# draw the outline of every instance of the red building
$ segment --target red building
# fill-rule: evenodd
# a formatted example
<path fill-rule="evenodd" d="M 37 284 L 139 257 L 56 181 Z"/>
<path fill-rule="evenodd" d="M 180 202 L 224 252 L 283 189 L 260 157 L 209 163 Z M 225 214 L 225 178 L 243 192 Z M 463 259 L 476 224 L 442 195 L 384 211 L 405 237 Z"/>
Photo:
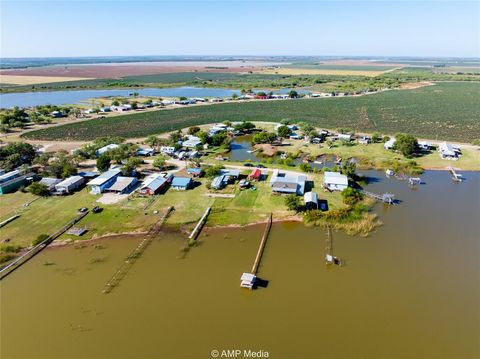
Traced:
<path fill-rule="evenodd" d="M 259 168 L 255 168 L 249 175 L 248 178 L 251 180 L 255 180 L 260 181 L 261 179 L 262 174 L 260 169 Z"/>

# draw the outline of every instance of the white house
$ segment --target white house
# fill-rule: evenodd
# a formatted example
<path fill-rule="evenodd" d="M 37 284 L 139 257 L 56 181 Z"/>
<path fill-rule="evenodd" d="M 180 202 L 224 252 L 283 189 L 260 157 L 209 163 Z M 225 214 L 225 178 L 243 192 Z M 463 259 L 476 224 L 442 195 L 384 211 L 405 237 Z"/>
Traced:
<path fill-rule="evenodd" d="M 451 144 L 444 142 L 439 145 L 440 158 L 445 159 L 457 160 L 461 154 L 461 152 L 460 148 Z"/>
<path fill-rule="evenodd" d="M 175 151 L 175 147 L 165 146 L 161 146 L 160 151 L 162 154 L 173 155 Z"/>
<path fill-rule="evenodd" d="M 392 149 L 394 147 L 396 140 L 395 138 L 390 138 L 389 140 L 384 143 L 384 148 L 388 150 Z"/>
<path fill-rule="evenodd" d="M 347 176 L 337 172 L 325 172 L 324 175 L 324 187 L 325 187 L 332 191 L 341 191 L 348 187 L 348 178 Z"/>
<path fill-rule="evenodd" d="M 196 148 L 199 144 L 200 146 L 201 142 L 200 138 L 196 137 L 197 136 L 188 135 L 188 140 L 182 142 L 182 146 L 186 147 L 187 148 Z"/>
<path fill-rule="evenodd" d="M 119 145 L 117 144 L 109 144 L 97 150 L 96 153 L 97 156 L 100 156 L 105 153 L 113 149 L 115 149 L 119 147 Z"/>

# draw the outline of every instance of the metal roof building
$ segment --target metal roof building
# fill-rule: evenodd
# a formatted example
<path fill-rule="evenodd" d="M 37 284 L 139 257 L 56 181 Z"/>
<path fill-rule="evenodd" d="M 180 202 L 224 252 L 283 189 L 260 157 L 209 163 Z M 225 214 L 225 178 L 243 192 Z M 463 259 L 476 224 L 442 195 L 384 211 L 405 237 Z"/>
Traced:
<path fill-rule="evenodd" d="M 324 186 L 330 190 L 335 191 L 341 191 L 346 188 L 348 187 L 348 178 L 347 176 L 337 172 L 325 172 L 324 175 Z"/>

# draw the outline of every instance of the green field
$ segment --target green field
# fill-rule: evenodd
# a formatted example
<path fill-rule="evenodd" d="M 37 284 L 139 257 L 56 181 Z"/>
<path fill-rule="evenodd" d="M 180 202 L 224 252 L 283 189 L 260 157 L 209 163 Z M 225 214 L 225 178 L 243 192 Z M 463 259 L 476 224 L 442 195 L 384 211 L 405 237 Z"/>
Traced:
<path fill-rule="evenodd" d="M 206 106 L 196 106 L 179 109 L 137 113 L 76 123 L 30 132 L 24 135 L 29 139 L 56 140 L 91 140 L 97 137 L 112 135 L 122 136 L 128 138 L 143 137 L 190 126 L 228 120 L 233 121 L 249 120 L 256 121 L 279 121 L 283 119 L 289 119 L 293 121 L 306 121 L 320 127 L 333 129 L 341 127 L 359 131 L 372 132 L 376 131 L 386 134 L 393 134 L 397 132 L 407 132 L 423 138 L 452 140 L 467 142 L 480 137 L 480 83 L 439 83 L 434 86 L 423 87 L 413 90 L 395 90 L 373 95 L 357 97 L 319 99 L 306 99 L 262 102 L 258 101 L 221 104 Z"/>

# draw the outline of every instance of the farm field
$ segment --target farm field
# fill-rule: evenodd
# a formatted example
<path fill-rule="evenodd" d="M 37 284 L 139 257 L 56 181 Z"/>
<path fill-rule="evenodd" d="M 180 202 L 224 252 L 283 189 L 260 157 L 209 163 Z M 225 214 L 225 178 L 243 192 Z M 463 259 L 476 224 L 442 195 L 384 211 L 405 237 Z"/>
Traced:
<path fill-rule="evenodd" d="M 336 65 L 331 68 L 313 67 L 288 67 L 275 69 L 271 69 L 265 70 L 265 73 L 271 74 L 288 75 L 324 75 L 365 76 L 371 77 L 378 76 L 384 73 L 386 71 L 377 70 L 355 69 L 356 70 L 345 68 L 338 68 Z"/>
<path fill-rule="evenodd" d="M 51 83 L 62 82 L 76 81 L 81 80 L 83 81 L 92 79 L 88 78 L 72 77 L 48 76 L 41 76 L 19 75 L 8 75 L 0 73 L 0 84 L 5 85 L 30 85 Z"/>
<path fill-rule="evenodd" d="M 394 90 L 372 95 L 357 97 L 271 101 L 256 101 L 189 107 L 180 109 L 164 110 L 130 114 L 103 119 L 98 119 L 33 131 L 24 135 L 27 139 L 38 140 L 88 140 L 107 135 L 116 135 L 128 138 L 146 137 L 150 134 L 157 134 L 196 125 L 226 121 L 239 121 L 243 120 L 277 122 L 283 119 L 294 121 L 306 121 L 317 126 L 331 129 L 346 128 L 359 132 L 380 132 L 384 134 L 394 134 L 398 132 L 410 133 L 423 138 L 469 142 L 480 137 L 479 104 L 480 82 L 446 82 L 410 90 Z"/>

